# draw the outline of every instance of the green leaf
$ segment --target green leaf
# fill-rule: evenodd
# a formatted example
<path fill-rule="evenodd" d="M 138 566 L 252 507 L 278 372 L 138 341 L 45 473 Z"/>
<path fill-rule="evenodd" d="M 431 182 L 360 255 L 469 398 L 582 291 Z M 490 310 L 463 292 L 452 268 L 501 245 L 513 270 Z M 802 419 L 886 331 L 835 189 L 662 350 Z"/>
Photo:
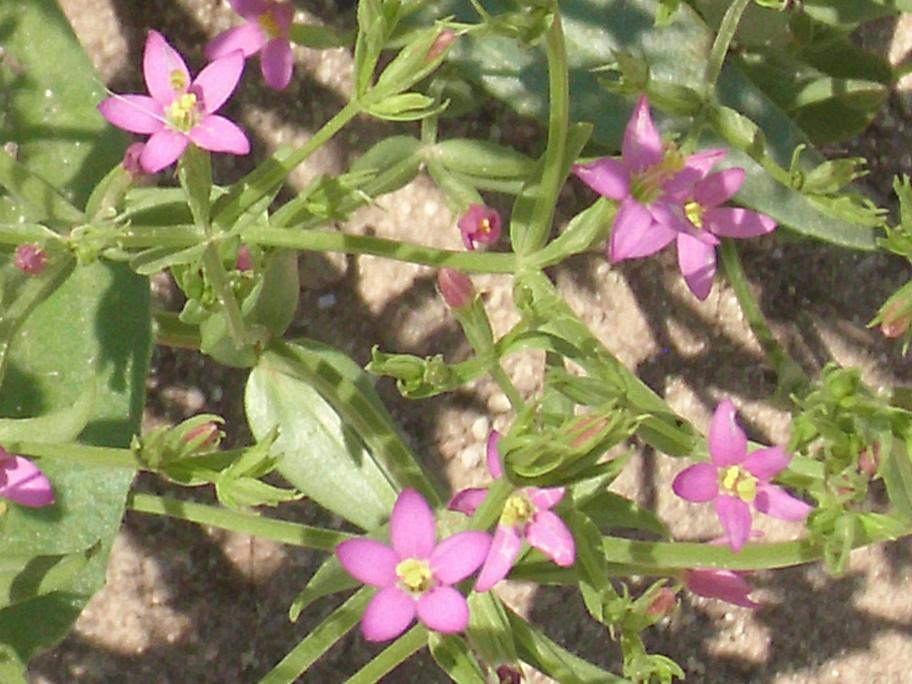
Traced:
<path fill-rule="evenodd" d="M 512 632 L 505 607 L 493 592 L 476 593 L 472 592 L 468 598 L 470 613 L 467 634 L 473 648 L 485 663 L 515 663 L 518 658 Z"/>
<path fill-rule="evenodd" d="M 912 447 L 912 441 L 894 440 L 893 447 L 887 457 L 880 471 L 887 489 L 889 499 L 896 512 L 908 521 L 912 521 L 912 459 L 910 455 Z"/>
<path fill-rule="evenodd" d="M 289 609 L 289 619 L 294 623 L 303 611 L 315 601 L 326 596 L 353 588 L 359 583 L 342 568 L 337 558 L 334 554 L 327 558 L 314 574 L 300 593 L 296 596 Z"/>
<path fill-rule="evenodd" d="M 72 405 L 32 418 L 10 419 L 0 418 L 0 443 L 8 444 L 13 441 L 53 442 L 68 442 L 76 439 L 88 422 L 92 414 L 98 390 L 93 383 L 76 400 Z"/>
<path fill-rule="evenodd" d="M 434 632 L 428 634 L 428 645 L 432 656 L 443 671 L 457 684 L 483 684 L 487 681 L 477 661 L 464 638 L 458 635 L 448 635 Z"/>
<path fill-rule="evenodd" d="M 37 556 L 5 556 L 0 563 L 0 608 L 19 603 L 55 591 L 68 589 L 76 578 L 99 549 L 97 544 L 84 551 L 61 555 Z"/>
<path fill-rule="evenodd" d="M 655 514 L 632 501 L 620 495 L 610 491 L 604 490 L 586 499 L 581 509 L 601 530 L 605 530 L 621 528 L 636 529 L 654 533 L 664 538 L 668 537 L 668 531 L 665 525 Z"/>

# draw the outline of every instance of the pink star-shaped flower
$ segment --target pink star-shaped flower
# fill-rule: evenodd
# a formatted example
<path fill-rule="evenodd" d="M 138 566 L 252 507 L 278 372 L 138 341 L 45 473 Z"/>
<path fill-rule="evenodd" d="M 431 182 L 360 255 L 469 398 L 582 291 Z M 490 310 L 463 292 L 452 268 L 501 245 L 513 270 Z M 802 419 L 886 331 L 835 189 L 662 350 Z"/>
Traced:
<path fill-rule="evenodd" d="M 267 85 L 276 90 L 283 90 L 290 82 L 293 71 L 293 56 L 289 35 L 295 8 L 289 3 L 266 0 L 228 0 L 233 9 L 246 20 L 246 24 L 223 31 L 204 47 L 204 55 L 211 60 L 222 58 L 235 50 L 241 50 L 246 58 L 260 52 L 261 73 Z"/>
<path fill-rule="evenodd" d="M 499 213 L 495 210 L 482 204 L 471 204 L 457 222 L 465 247 L 469 250 L 475 250 L 476 243 L 485 244 L 492 244 L 498 240 L 501 230 L 501 219 Z"/>
<path fill-rule="evenodd" d="M 435 545 L 435 516 L 426 502 L 415 490 L 407 489 L 402 491 L 394 505 L 390 520 L 391 547 L 377 541 L 365 538 L 348 540 L 339 544 L 335 552 L 343 568 L 357 580 L 380 589 L 367 605 L 361 621 L 362 633 L 369 641 L 385 641 L 400 635 L 416 617 L 429 629 L 443 633 L 456 633 L 464 630 L 468 624 L 469 610 L 465 597 L 451 586 L 472 574 L 484 561 L 491 543 L 490 536 L 485 532 L 469 531 L 455 534 Z"/>
<path fill-rule="evenodd" d="M 673 491 L 683 499 L 693 502 L 707 502 L 712 501 L 732 551 L 739 551 L 747 541 L 751 532 L 752 519 L 750 509 L 751 504 L 757 511 L 779 519 L 794 521 L 803 520 L 813 507 L 778 487 L 769 481 L 788 465 L 790 457 L 780 445 L 747 452 L 747 437 L 736 421 L 736 410 L 731 401 L 726 399 L 719 403 L 712 419 L 708 436 L 708 447 L 711 463 L 698 463 L 687 468 L 678 474 L 673 483 Z"/>
<path fill-rule="evenodd" d="M 560 567 L 571 567 L 575 561 L 575 545 L 572 535 L 563 522 L 551 509 L 562 499 L 565 491 L 563 487 L 547 488 L 526 487 L 515 491 L 506 502 L 489 551 L 475 586 L 475 590 L 480 592 L 487 591 L 507 576 L 520 551 L 524 537 L 535 548 L 541 551 Z M 448 508 L 472 515 L 488 493 L 486 488 L 468 488 L 457 493 L 448 504 Z M 492 430 L 487 441 L 487 466 L 492 477 L 496 479 L 502 477 L 503 471 L 497 447 L 500 434 Z"/>
<path fill-rule="evenodd" d="M 753 588 L 744 578 L 745 573 L 720 569 L 689 569 L 684 571 L 682 579 L 687 589 L 693 593 L 706 598 L 719 599 L 734 605 L 754 609 L 760 607 L 760 604 L 748 598 Z"/>
<path fill-rule="evenodd" d="M 243 70 L 244 60 L 241 52 L 234 52 L 209 64 L 191 81 L 189 71 L 180 54 L 169 45 L 162 35 L 154 31 L 149 31 L 143 55 L 143 75 L 150 95 L 116 94 L 103 100 L 98 106 L 100 113 L 113 125 L 134 133 L 151 135 L 139 155 L 139 165 L 148 173 L 156 173 L 176 161 L 190 142 L 210 151 L 243 155 L 249 152 L 249 141 L 241 129 L 231 121 L 215 113 L 234 91 Z"/>

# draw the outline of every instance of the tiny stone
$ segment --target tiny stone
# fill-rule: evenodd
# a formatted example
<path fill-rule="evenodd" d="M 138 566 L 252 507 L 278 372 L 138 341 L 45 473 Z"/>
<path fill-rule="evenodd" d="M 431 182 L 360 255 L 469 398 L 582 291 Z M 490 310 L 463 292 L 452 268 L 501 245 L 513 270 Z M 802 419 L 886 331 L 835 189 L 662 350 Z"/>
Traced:
<path fill-rule="evenodd" d="M 317 305 L 320 310 L 326 310 L 332 308 L 336 303 L 336 297 L 334 293 L 327 293 L 319 297 L 317 301 Z"/>
<path fill-rule="evenodd" d="M 491 397 L 488 402 L 488 406 L 491 411 L 497 413 L 505 413 L 509 411 L 511 407 L 510 402 L 504 393 L 498 393 Z"/>
<path fill-rule="evenodd" d="M 485 417 L 480 417 L 474 421 L 471 427 L 471 433 L 474 438 L 479 441 L 483 440 L 486 438 L 490 428 L 488 419 Z"/>

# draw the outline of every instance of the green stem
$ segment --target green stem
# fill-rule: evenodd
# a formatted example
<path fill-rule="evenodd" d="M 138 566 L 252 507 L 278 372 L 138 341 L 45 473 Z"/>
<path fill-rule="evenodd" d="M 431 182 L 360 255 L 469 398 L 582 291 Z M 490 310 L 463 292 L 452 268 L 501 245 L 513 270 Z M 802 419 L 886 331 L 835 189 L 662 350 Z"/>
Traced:
<path fill-rule="evenodd" d="M 707 93 L 712 93 L 718 78 L 731 43 L 737 30 L 740 18 L 751 0 L 734 0 L 726 11 L 720 25 L 707 62 L 704 78 Z"/>
<path fill-rule="evenodd" d="M 22 441 L 20 442 L 8 442 L 4 445 L 9 451 L 29 457 L 56 459 L 66 459 L 76 463 L 111 468 L 133 470 L 147 469 L 131 449 L 93 446 L 72 443 L 63 444 Z"/>
<path fill-rule="evenodd" d="M 203 242 L 206 238 L 206 233 L 194 224 L 175 224 L 166 226 L 155 226 L 133 225 L 127 226 L 122 233 L 116 238 L 117 246 L 126 249 L 140 249 L 154 247 L 189 247 Z"/>
<path fill-rule="evenodd" d="M 524 402 L 519 392 L 509 376 L 499 362 L 495 361 L 489 369 L 491 376 L 506 396 L 515 412 L 520 412 L 524 406 Z"/>
<path fill-rule="evenodd" d="M 218 253 L 217 243 L 209 242 L 203 254 L 203 266 L 217 297 L 225 312 L 230 335 L 235 346 L 240 349 L 246 345 L 247 336 L 242 314 L 235 295 L 228 282 L 226 273 Z"/>
<path fill-rule="evenodd" d="M 374 657 L 369 663 L 347 680 L 344 684 L 372 684 L 380 679 L 423 647 L 427 641 L 427 631 L 423 626 L 416 625 L 392 644 Z"/>
<path fill-rule="evenodd" d="M 775 338 L 756 300 L 752 294 L 738 254 L 737 247 L 733 240 L 723 239 L 719 248 L 720 257 L 727 277 L 749 326 L 757 339 L 778 377 L 779 387 L 789 393 L 803 394 L 802 390 L 808 386 L 809 380 L 799 365 L 785 350 Z"/>
<path fill-rule="evenodd" d="M 443 250 L 374 237 L 350 235 L 334 231 L 298 230 L 291 228 L 272 228 L 252 227 L 241 231 L 241 237 L 245 242 L 266 246 L 294 249 L 302 251 L 333 252 L 379 256 L 396 260 L 439 267 L 447 266 L 468 272 L 491 273 L 513 273 L 516 269 L 517 256 L 507 253 L 489 253 Z"/>
<path fill-rule="evenodd" d="M 246 534 L 291 545 L 331 552 L 341 542 L 353 536 L 348 534 L 287 521 L 266 518 L 256 514 L 239 512 L 219 507 L 183 501 L 173 498 L 132 492 L 127 498 L 127 506 L 130 510 L 156 515 L 160 515 Z"/>
<path fill-rule="evenodd" d="M 177 313 L 159 310 L 154 310 L 152 315 L 155 340 L 156 345 L 187 349 L 199 350 L 201 342 L 199 327 L 181 322 Z"/>
<path fill-rule="evenodd" d="M 550 100 L 548 138 L 547 146 L 542 159 L 543 169 L 531 221 L 528 227 L 528 237 L 523 238 L 516 247 L 519 254 L 528 254 L 542 248 L 550 234 L 554 211 L 560 189 L 564 180 L 565 157 L 570 108 L 568 67 L 566 49 L 559 11 L 555 2 L 553 21 L 545 36 L 545 42 L 549 73 L 549 96 Z"/>

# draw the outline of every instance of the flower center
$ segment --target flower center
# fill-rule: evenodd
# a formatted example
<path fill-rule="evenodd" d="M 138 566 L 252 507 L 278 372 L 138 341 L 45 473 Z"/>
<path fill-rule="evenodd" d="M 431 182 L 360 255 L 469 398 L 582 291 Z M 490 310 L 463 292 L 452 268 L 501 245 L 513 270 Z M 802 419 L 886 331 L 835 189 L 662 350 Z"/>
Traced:
<path fill-rule="evenodd" d="M 186 76 L 180 69 L 175 69 L 170 72 L 169 79 L 169 83 L 172 89 L 176 93 L 180 93 L 184 91 L 188 85 Z"/>
<path fill-rule="evenodd" d="M 409 558 L 399 562 L 396 567 L 395 571 L 400 581 L 401 587 L 410 593 L 416 595 L 421 594 L 431 588 L 432 582 L 432 574 L 429 565 L 427 561 L 413 558 Z"/>
<path fill-rule="evenodd" d="M 705 208 L 696 201 L 689 201 L 684 206 L 684 211 L 687 218 L 697 229 L 702 229 L 703 225 L 702 216 Z"/>
<path fill-rule="evenodd" d="M 516 493 L 509 497 L 504 506 L 500 520 L 500 524 L 511 527 L 517 525 L 522 525 L 529 521 L 535 512 L 535 508 L 526 495 L 522 493 Z"/>
<path fill-rule="evenodd" d="M 272 12 L 273 11 L 266 11 L 257 18 L 258 25 L 270 40 L 281 37 L 281 30 Z"/>
<path fill-rule="evenodd" d="M 719 470 L 719 486 L 725 493 L 736 497 L 748 503 L 752 502 L 756 495 L 757 478 L 736 465 L 733 465 Z"/>
<path fill-rule="evenodd" d="M 183 93 L 172 102 L 166 109 L 166 120 L 171 127 L 179 131 L 187 133 L 196 125 L 199 119 L 199 108 L 196 95 L 192 93 Z"/>
<path fill-rule="evenodd" d="M 647 167 L 638 173 L 632 174 L 630 184 L 630 193 L 641 205 L 648 205 L 661 197 L 664 183 L 684 167 L 684 157 L 673 144 L 668 144 L 665 148 L 662 159 L 657 163 Z"/>

